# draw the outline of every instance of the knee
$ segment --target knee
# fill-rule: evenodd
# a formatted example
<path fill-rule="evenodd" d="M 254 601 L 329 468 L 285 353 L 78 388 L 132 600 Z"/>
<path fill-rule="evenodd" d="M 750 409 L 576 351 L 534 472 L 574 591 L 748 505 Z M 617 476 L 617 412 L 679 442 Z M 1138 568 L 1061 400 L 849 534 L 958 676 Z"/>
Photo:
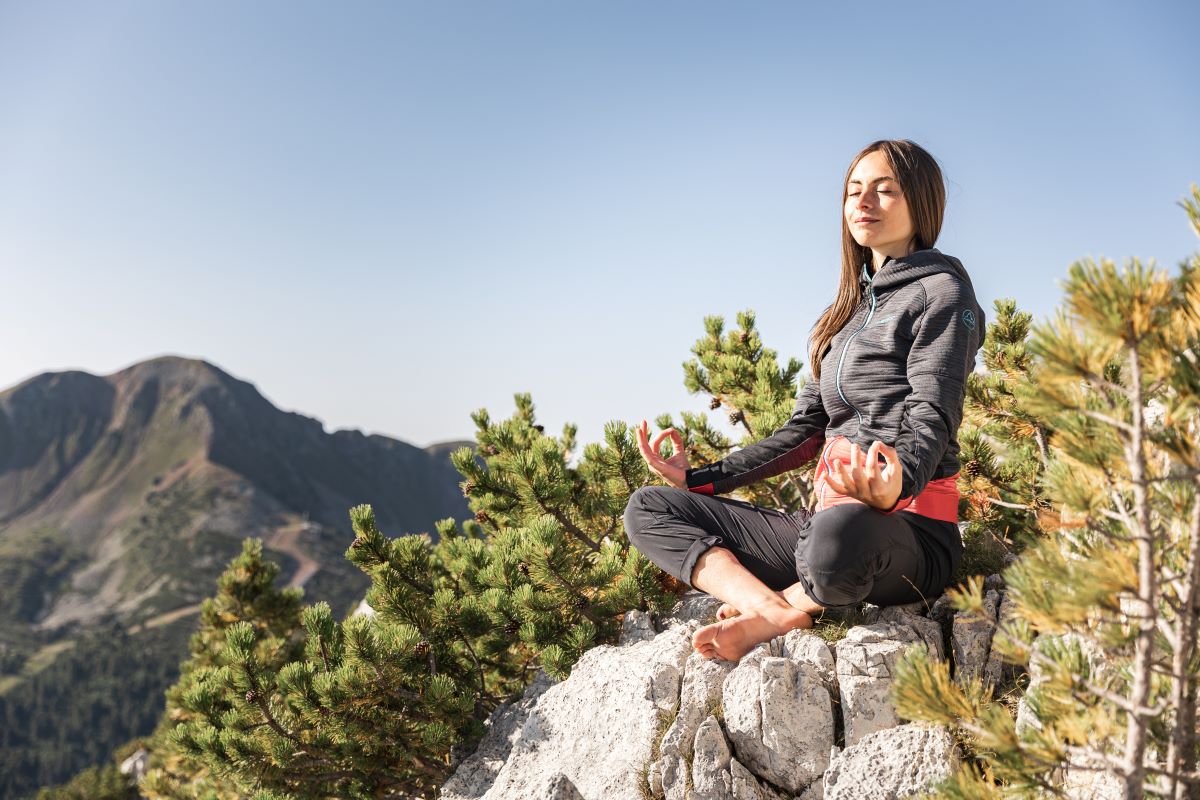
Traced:
<path fill-rule="evenodd" d="M 807 537 L 801 541 L 802 551 L 796 554 L 802 555 L 813 574 L 814 581 L 821 580 L 819 576 L 860 572 L 866 555 L 863 545 L 863 512 L 871 512 L 868 507 L 858 504 L 843 504 L 827 509 L 814 517 Z"/>
<path fill-rule="evenodd" d="M 661 487 L 651 486 L 644 486 L 634 490 L 627 502 L 623 515 L 624 526 L 628 539 L 633 542 L 646 522 L 648 510 L 655 490 Z"/>
<path fill-rule="evenodd" d="M 649 485 L 637 488 L 629 497 L 623 515 L 624 528 L 628 539 L 633 543 L 638 535 L 653 519 L 654 514 L 662 515 L 670 513 L 670 506 L 664 495 L 669 492 L 680 491 L 672 487 Z"/>

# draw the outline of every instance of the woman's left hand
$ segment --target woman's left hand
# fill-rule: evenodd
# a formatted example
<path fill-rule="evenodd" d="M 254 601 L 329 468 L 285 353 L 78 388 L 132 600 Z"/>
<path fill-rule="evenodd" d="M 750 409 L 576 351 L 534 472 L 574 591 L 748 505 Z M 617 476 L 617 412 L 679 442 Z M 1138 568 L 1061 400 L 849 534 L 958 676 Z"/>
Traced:
<path fill-rule="evenodd" d="M 881 510 L 891 509 L 899 498 L 902 486 L 903 468 L 895 448 L 875 440 L 863 457 L 857 443 L 852 443 L 849 462 L 836 461 L 834 469 L 825 473 L 826 480 L 832 488 L 842 494 L 852 497 Z M 878 463 L 879 454 L 884 457 L 884 463 Z"/>

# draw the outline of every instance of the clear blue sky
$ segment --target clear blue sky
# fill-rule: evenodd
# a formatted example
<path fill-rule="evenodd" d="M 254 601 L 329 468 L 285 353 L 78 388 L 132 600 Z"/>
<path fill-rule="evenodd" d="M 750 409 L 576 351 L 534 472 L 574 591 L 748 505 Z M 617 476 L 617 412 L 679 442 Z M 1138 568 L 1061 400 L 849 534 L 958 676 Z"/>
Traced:
<path fill-rule="evenodd" d="M 510 416 L 515 392 L 530 392 L 550 433 L 576 421 L 582 443 L 600 440 L 604 423 L 707 408 L 707 400 L 684 391 L 681 368 L 708 315 L 755 309 L 767 346 L 805 361 L 809 329 L 834 292 L 839 257 L 840 183 L 851 156 L 876 138 L 912 138 L 939 159 L 949 184 L 947 217 L 937 247 L 964 260 L 985 310 L 1007 295 L 1041 320 L 1054 309 L 1068 265 L 1081 257 L 1142 258 L 1170 268 L 1200 246 L 1177 203 L 1200 178 L 1200 102 L 1195 59 L 1200 12 L 1196 2 L 813 3 L 589 2 L 57 2 L 0 2 L 0 388 L 44 371 L 77 368 L 104 374 L 163 353 L 202 357 L 253 383 L 281 408 L 419 444 L 473 436 L 472 409 Z"/>

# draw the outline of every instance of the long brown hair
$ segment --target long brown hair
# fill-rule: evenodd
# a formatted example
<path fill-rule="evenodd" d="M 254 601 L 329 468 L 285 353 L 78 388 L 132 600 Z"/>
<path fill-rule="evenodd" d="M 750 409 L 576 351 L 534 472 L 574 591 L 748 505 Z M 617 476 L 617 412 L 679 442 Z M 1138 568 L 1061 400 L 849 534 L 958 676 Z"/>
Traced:
<path fill-rule="evenodd" d="M 912 141 L 906 140 L 878 140 L 864 147 L 851 162 L 844 177 L 841 210 L 842 248 L 841 271 L 837 295 L 813 327 L 810 339 L 810 361 L 815 379 L 820 380 L 821 362 L 834 336 L 852 316 L 864 293 L 859 281 L 863 263 L 871 259 L 871 250 L 855 241 L 845 220 L 844 210 L 848 192 L 848 181 L 855 167 L 862 158 L 875 151 L 883 152 L 908 206 L 914 229 L 913 250 L 932 248 L 939 235 L 943 220 L 946 196 L 942 172 L 937 162 L 928 152 Z"/>

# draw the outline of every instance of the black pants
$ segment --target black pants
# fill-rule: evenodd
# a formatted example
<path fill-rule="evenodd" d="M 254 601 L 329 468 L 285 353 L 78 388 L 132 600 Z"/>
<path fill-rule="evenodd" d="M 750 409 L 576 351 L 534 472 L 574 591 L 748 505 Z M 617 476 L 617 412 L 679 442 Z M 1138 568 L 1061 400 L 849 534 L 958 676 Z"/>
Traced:
<path fill-rule="evenodd" d="M 721 496 L 711 496 L 667 486 L 646 486 L 633 491 L 624 513 L 625 530 L 631 543 L 656 565 L 690 586 L 696 562 L 707 549 L 717 545 L 729 549 L 746 569 L 773 590 L 781 590 L 799 581 L 810 598 L 826 608 L 849 607 L 865 600 L 878 605 L 895 605 L 925 600 L 931 603 L 943 590 L 962 552 L 946 553 L 940 543 L 952 538 L 961 545 L 956 524 L 904 511 L 888 515 L 859 502 L 833 506 L 815 514 L 807 508 L 792 514 Z"/>

